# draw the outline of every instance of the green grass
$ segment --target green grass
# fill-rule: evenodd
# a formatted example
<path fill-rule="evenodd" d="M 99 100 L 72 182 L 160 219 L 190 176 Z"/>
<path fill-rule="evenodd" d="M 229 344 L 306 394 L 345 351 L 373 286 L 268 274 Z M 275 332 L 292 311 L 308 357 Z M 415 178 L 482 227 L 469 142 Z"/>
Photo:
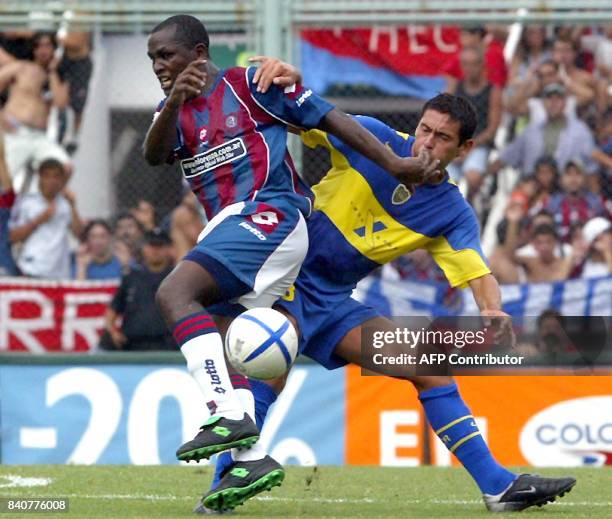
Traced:
<path fill-rule="evenodd" d="M 457 518 L 488 515 L 475 485 L 461 468 L 447 468 L 319 467 L 315 468 L 289 468 L 283 486 L 259 496 L 236 509 L 235 517 L 438 517 Z M 192 508 L 209 485 L 212 469 L 191 467 L 77 466 L 0 466 L 0 497 L 68 497 L 70 501 L 70 514 L 45 514 L 41 517 L 193 517 Z M 541 517 L 612 517 L 612 469 L 542 469 L 534 472 L 545 475 L 574 475 L 579 481 L 571 493 L 555 503 L 523 512 L 537 514 Z M 48 486 L 25 488 L 8 488 L 8 475 L 52 479 Z"/>

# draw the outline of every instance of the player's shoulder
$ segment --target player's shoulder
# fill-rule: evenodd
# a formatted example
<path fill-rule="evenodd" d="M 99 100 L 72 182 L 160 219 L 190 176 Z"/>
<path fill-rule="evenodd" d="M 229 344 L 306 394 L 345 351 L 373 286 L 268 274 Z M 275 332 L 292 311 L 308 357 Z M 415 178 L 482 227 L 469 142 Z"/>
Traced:
<path fill-rule="evenodd" d="M 236 82 L 244 82 L 248 81 L 254 77 L 256 67 L 241 67 L 237 66 L 224 69 L 222 72 L 224 78 L 228 81 L 233 83 Z"/>

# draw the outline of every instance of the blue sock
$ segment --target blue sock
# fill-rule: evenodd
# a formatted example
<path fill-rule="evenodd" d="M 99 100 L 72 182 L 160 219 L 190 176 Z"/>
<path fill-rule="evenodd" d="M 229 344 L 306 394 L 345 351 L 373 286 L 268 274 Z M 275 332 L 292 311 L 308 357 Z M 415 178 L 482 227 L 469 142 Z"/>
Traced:
<path fill-rule="evenodd" d="M 459 460 L 475 481 L 483 493 L 494 495 L 503 492 L 517 476 L 497 463 L 481 435 L 469 410 L 459 394 L 456 383 L 446 386 L 436 387 L 419 393 L 419 397 L 431 426 L 446 446 Z"/>
<path fill-rule="evenodd" d="M 255 400 L 255 415 L 257 427 L 261 430 L 269 408 L 277 400 L 277 395 L 271 387 L 263 382 L 253 379 L 249 379 L 250 386 Z M 214 476 L 211 486 L 211 490 L 216 488 L 220 481 L 224 472 L 233 462 L 229 451 L 225 451 L 217 456 Z"/>
<path fill-rule="evenodd" d="M 259 380 L 253 379 L 249 379 L 249 381 L 255 402 L 255 414 L 257 427 L 261 430 L 263 426 L 269 407 L 277 400 L 277 393 L 267 384 Z"/>

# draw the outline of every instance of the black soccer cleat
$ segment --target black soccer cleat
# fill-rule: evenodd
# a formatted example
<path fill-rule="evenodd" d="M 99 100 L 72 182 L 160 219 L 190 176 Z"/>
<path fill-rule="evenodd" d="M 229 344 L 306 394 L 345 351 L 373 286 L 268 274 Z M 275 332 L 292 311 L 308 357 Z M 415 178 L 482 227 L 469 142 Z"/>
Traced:
<path fill-rule="evenodd" d="M 241 420 L 234 420 L 219 416 L 213 416 L 203 424 L 195 438 L 185 443 L 177 450 L 176 455 L 179 460 L 188 461 L 208 458 L 214 454 L 232 448 L 247 448 L 256 443 L 259 437 L 259 430 L 250 417 L 246 413 Z"/>
<path fill-rule="evenodd" d="M 576 483 L 575 479 L 570 477 L 558 478 L 548 478 L 535 475 L 526 474 L 522 474 L 515 480 L 503 494 L 496 496 L 492 496 L 487 494 L 483 494 L 483 499 L 488 510 L 494 512 L 498 512 L 521 511 L 532 506 L 537 506 L 541 507 L 549 502 L 555 501 L 556 497 L 561 497 L 566 493 L 570 491 Z"/>
<path fill-rule="evenodd" d="M 203 505 L 200 500 L 196 505 L 193 510 L 194 513 L 200 515 L 232 515 L 233 511 L 231 510 L 219 511 L 208 508 Z"/>
<path fill-rule="evenodd" d="M 202 504 L 205 508 L 220 511 L 230 510 L 242 504 L 259 493 L 271 489 L 276 486 L 280 486 L 286 475 L 281 465 L 268 455 L 259 460 L 242 462 L 236 462 L 232 467 L 223 477 L 216 488 L 203 495 Z"/>

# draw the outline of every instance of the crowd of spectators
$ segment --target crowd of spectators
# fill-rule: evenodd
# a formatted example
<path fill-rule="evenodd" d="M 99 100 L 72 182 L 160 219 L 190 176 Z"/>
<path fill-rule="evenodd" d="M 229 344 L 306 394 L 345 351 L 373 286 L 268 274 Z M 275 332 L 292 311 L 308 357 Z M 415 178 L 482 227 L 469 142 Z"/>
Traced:
<path fill-rule="evenodd" d="M 502 283 L 539 282 L 591 277 L 612 274 L 612 249 L 610 223 L 612 209 L 612 27 L 561 27 L 530 25 L 524 28 L 518 49 L 507 68 L 503 59 L 504 29 L 497 26 L 461 30 L 461 52 L 441 68 L 447 79 L 448 91 L 471 99 L 477 110 L 476 148 L 464 160 L 449 167 L 449 173 L 455 181 L 465 181 L 467 197 L 471 202 L 475 195 L 490 196 L 489 185 L 499 185 L 495 181 L 486 186 L 483 180 L 489 177 L 497 181 L 511 166 L 518 174 L 518 180 L 508 199 L 503 218 L 497 229 L 498 244 L 490 257 L 492 271 Z M 440 275 L 433 264 L 425 277 L 422 269 L 405 269 L 405 261 L 396 263 L 396 273 L 403 278 L 436 280 Z M 507 142 L 496 149 L 493 137 L 502 123 L 509 129 Z M 480 221 L 485 224 L 487 212 L 475 205 Z"/>
<path fill-rule="evenodd" d="M 458 54 L 440 67 L 447 80 L 447 91 L 469 98 L 477 109 L 476 147 L 466 158 L 448 167 L 454 181 L 466 180 L 468 201 L 490 189 L 484 179 L 506 174 L 508 166 L 518 171 L 518 179 L 497 230 L 498 244 L 490 258 L 491 268 L 501 283 L 540 282 L 612 274 L 611 192 L 612 150 L 612 27 L 556 27 L 526 25 L 516 54 L 507 66 L 503 54 L 505 35 L 504 27 L 479 27 L 462 29 Z M 160 349 L 167 349 L 169 338 L 152 303 L 155 289 L 176 262 L 192 247 L 203 227 L 202 213 L 193 195 L 187 191 L 178 207 L 161 220 L 150 202 L 142 199 L 113 218 L 84 221 L 79 214 L 77 200 L 67 187 L 72 173 L 71 156 L 76 148 L 92 70 L 90 34 L 67 32 L 59 43 L 52 33 L 0 33 L 0 275 L 79 280 L 118 280 L 120 285 L 106 316 L 107 330 L 101 345 L 107 349 L 142 349 L 147 341 Z M 418 251 L 393 263 L 383 274 L 386 278 L 441 282 L 444 277 L 429 255 Z M 510 139 L 496 150 L 495 137 L 502 124 L 509 129 Z M 50 133 L 49 118 L 52 108 L 59 113 L 59 128 Z M 451 289 L 446 296 L 450 306 L 457 296 Z"/>

